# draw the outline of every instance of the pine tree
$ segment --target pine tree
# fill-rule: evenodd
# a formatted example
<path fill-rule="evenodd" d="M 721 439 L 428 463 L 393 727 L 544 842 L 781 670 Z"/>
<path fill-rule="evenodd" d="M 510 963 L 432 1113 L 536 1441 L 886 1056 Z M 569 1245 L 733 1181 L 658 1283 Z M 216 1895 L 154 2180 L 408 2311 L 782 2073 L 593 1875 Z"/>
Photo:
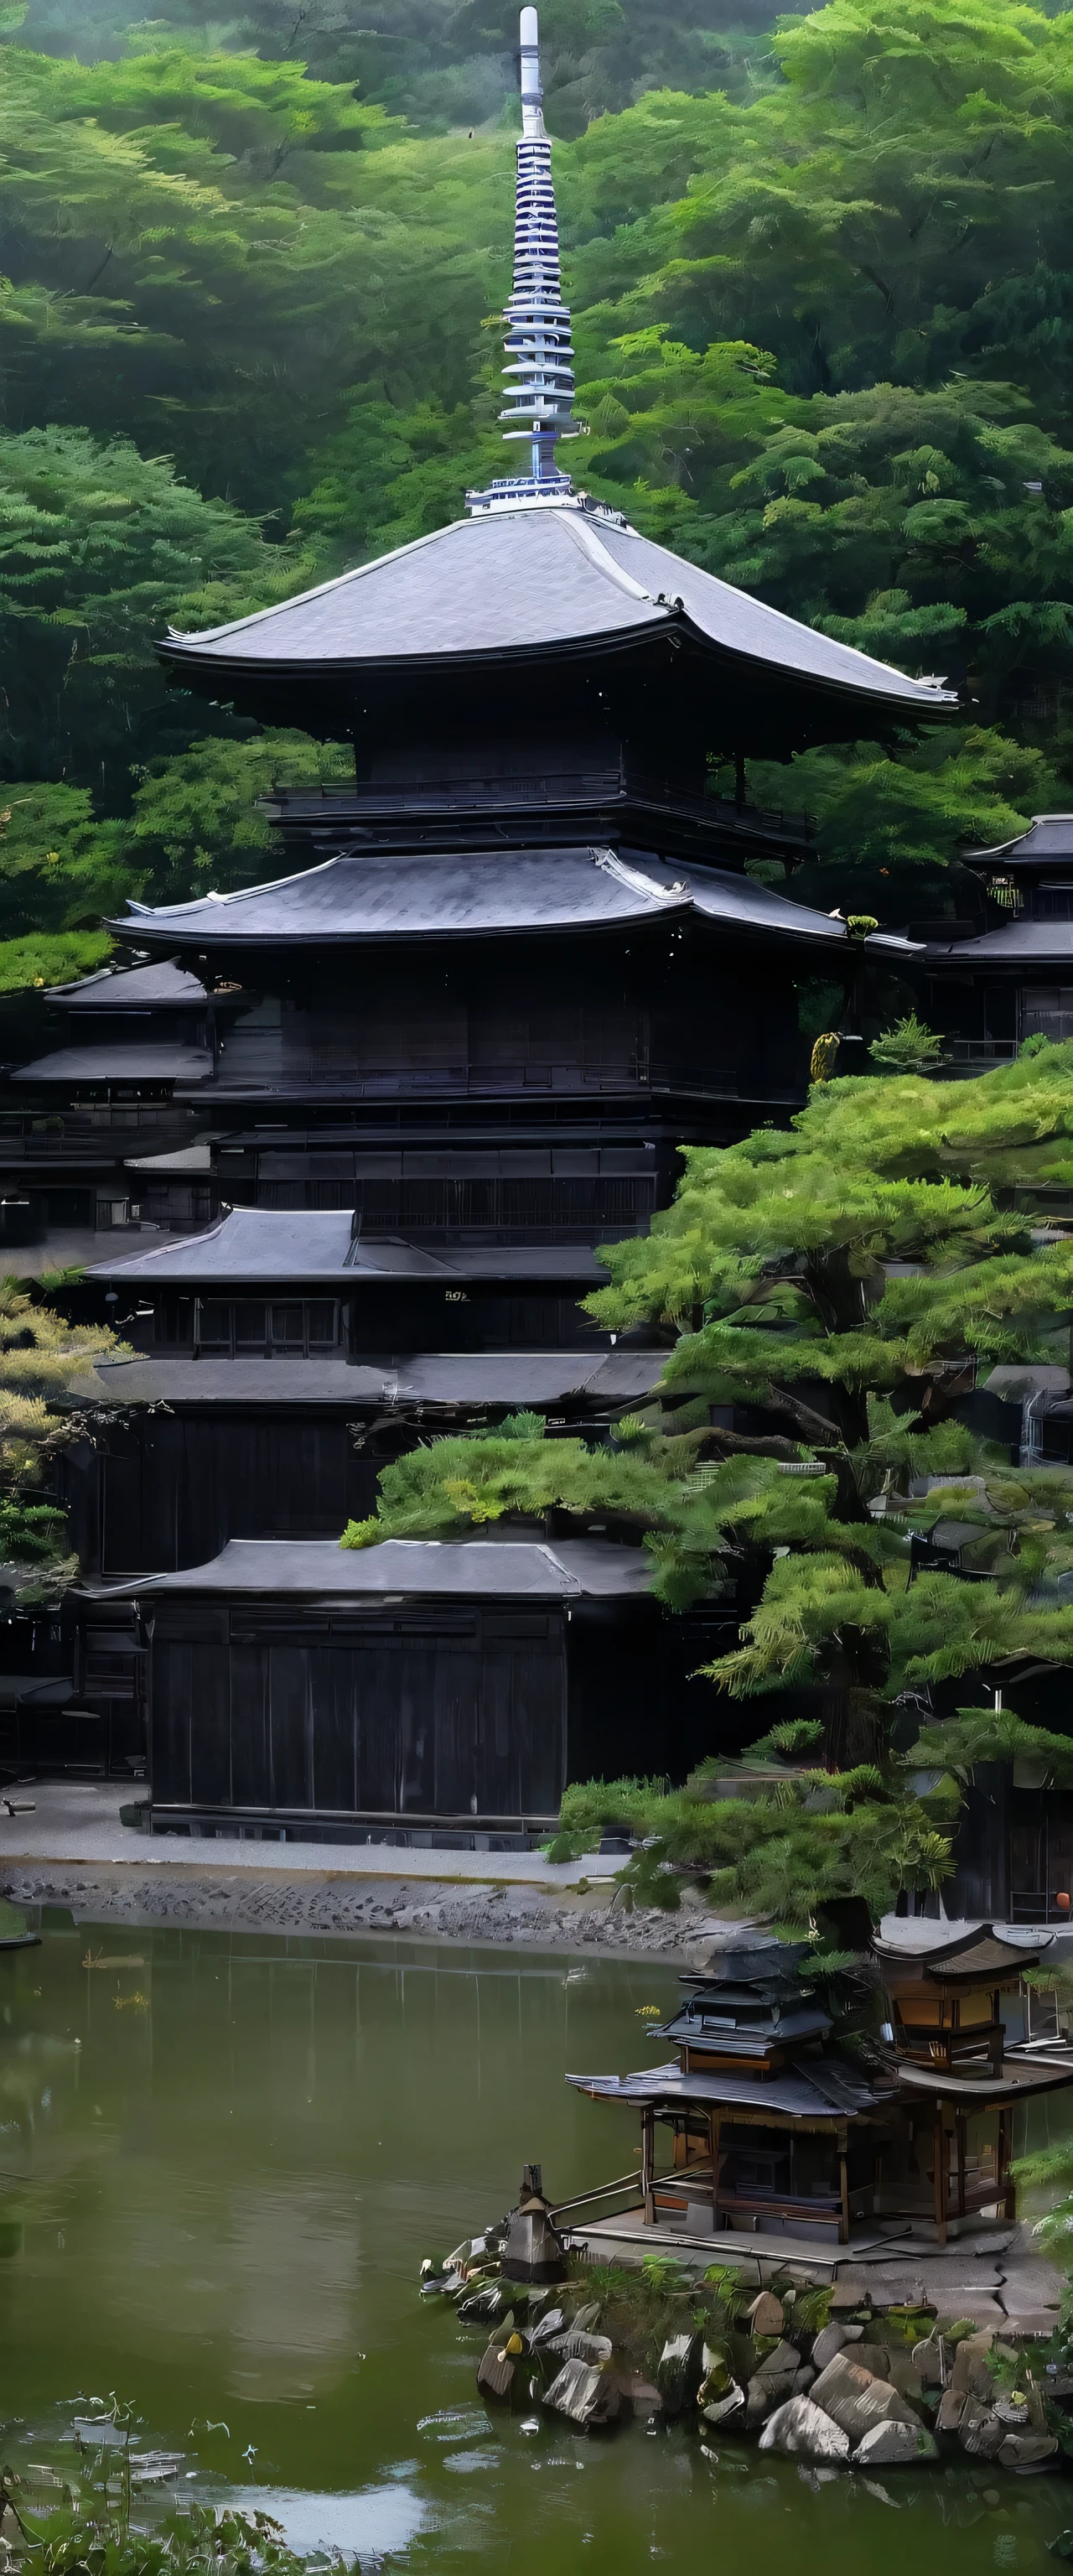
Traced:
<path fill-rule="evenodd" d="M 30 1291 L 10 1276 L 0 1281 L 0 1602 L 51 1600 L 77 1570 L 76 1561 L 65 1553 L 66 1517 L 62 1507 L 44 1494 L 51 1462 L 60 1450 L 91 1429 L 91 1414 L 100 1411 L 100 1394 L 79 1402 L 79 1382 L 97 1358 L 122 1352 L 123 1347 L 108 1328 L 73 1324 L 40 1291 Z"/>
<path fill-rule="evenodd" d="M 604 1250 L 612 1282 L 588 1301 L 595 1320 L 620 1332 L 643 1325 L 661 1336 L 667 1352 L 657 1399 L 600 1445 L 541 1436 L 527 1416 L 492 1433 L 434 1443 L 384 1470 L 377 1516 L 345 1534 L 351 1545 L 554 1511 L 580 1531 L 593 1516 L 622 1535 L 644 1533 L 656 1594 L 675 1608 L 717 1593 L 741 1608 L 739 1643 L 705 1669 L 716 1688 L 736 1701 L 781 1695 L 789 1718 L 811 1725 L 822 1771 L 745 1818 L 759 1857 L 733 1860 L 738 1892 L 759 1904 L 774 1883 L 768 1842 L 787 1838 L 786 1801 L 798 1806 L 793 1887 L 861 1884 L 951 1866 L 932 1806 L 907 1796 L 897 1757 L 930 1694 L 969 1679 L 1012 1685 L 1029 1664 L 1073 1664 L 1073 1470 L 1059 1466 L 1014 1471 L 958 1418 L 978 1364 L 1066 1356 L 1073 1301 L 1073 1239 L 1037 1240 L 1030 1216 L 1011 1207 L 1011 1181 L 1073 1179 L 1073 1047 L 1045 1047 L 973 1082 L 902 1076 L 819 1084 L 788 1132 L 765 1128 L 729 1149 L 688 1149 L 678 1197 L 649 1233 Z M 733 1846 L 743 1810 L 720 1820 L 708 1785 L 673 1822 Z M 731 1431 L 710 1417 L 734 1407 L 758 1427 Z M 563 1819 L 579 1822 L 575 1791 Z"/>

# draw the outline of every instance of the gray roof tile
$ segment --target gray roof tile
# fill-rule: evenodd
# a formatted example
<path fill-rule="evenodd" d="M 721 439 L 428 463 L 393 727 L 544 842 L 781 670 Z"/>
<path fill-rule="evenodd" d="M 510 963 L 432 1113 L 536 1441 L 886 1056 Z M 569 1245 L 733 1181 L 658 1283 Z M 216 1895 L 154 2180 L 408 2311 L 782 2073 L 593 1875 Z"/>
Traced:
<path fill-rule="evenodd" d="M 172 662 L 246 669 L 324 666 L 368 668 L 406 662 L 540 651 L 683 625 L 702 640 L 756 663 L 896 707 L 940 710 L 954 700 L 931 682 L 916 681 L 782 614 L 574 499 L 559 506 L 499 511 L 459 521 L 284 603 L 198 636 L 169 636 L 159 649 Z"/>
<path fill-rule="evenodd" d="M 695 914 L 731 929 L 806 939 L 832 946 L 846 943 L 845 923 L 801 906 L 743 874 L 668 861 L 644 852 L 619 853 L 596 845 L 544 850 L 341 854 L 294 876 L 225 895 L 210 895 L 176 906 L 136 907 L 138 934 L 156 934 L 197 947 L 206 941 L 289 943 L 296 939 L 370 940 L 613 926 Z"/>
<path fill-rule="evenodd" d="M 137 1578 L 120 1585 L 93 1586 L 96 1597 L 196 1593 L 261 1596 L 275 1602 L 285 1597 L 367 1599 L 374 1606 L 385 1594 L 486 1597 L 531 1597 L 559 1600 L 578 1597 L 645 1596 L 653 1574 L 652 1561 L 644 1550 L 591 1539 L 551 1544 L 524 1540 L 388 1540 L 363 1550 L 343 1549 L 337 1541 L 299 1540 L 233 1540 L 208 1564 L 178 1572 Z"/>
<path fill-rule="evenodd" d="M 141 1282 L 151 1286 L 297 1281 L 351 1288 L 371 1279 L 488 1280 L 545 1280 L 607 1285 L 607 1274 L 588 1247 L 555 1245 L 454 1247 L 433 1252 L 401 1240 L 352 1238 L 350 1211 L 279 1211 L 235 1207 L 215 1225 L 189 1237 L 173 1238 L 151 1250 L 91 1266 L 86 1277 Z"/>

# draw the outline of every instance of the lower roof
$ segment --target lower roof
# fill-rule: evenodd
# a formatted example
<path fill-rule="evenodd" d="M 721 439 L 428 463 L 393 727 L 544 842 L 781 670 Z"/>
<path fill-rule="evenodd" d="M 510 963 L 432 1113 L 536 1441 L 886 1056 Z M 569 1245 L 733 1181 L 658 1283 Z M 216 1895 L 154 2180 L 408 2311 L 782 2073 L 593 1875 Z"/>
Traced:
<path fill-rule="evenodd" d="M 1024 918 L 1013 919 L 977 937 L 942 943 L 930 941 L 920 955 L 928 967 L 955 965 L 968 969 L 998 966 L 1045 968 L 1051 966 L 1065 973 L 1073 969 L 1073 921 Z"/>
<path fill-rule="evenodd" d="M 451 1247 L 436 1252 L 398 1238 L 371 1239 L 352 1235 L 352 1211 L 299 1211 L 233 1208 L 215 1224 L 190 1237 L 170 1238 L 151 1249 L 90 1266 L 87 1278 L 145 1283 L 146 1288 L 174 1285 L 219 1290 L 227 1286 L 303 1282 L 349 1289 L 366 1280 L 549 1282 L 606 1285 L 608 1274 L 589 1247 L 564 1245 Z"/>
<path fill-rule="evenodd" d="M 128 1010 L 141 1012 L 152 1006 L 205 1008 L 209 996 L 203 983 L 171 958 L 126 969 L 107 966 L 75 983 L 49 988 L 47 998 L 79 1013 Z"/>
<path fill-rule="evenodd" d="M 566 2081 L 596 2098 L 620 2101 L 640 2107 L 684 2107 L 695 2101 L 708 2108 L 764 2110 L 803 2120 L 837 2122 L 875 2110 L 880 2098 L 863 2079 L 838 2065 L 817 2059 L 813 2079 L 807 2059 L 801 2066 L 767 2076 L 726 2072 L 683 2073 L 674 2063 L 621 2076 L 568 2075 Z M 841 2092 L 842 2100 L 831 2098 Z"/>
<path fill-rule="evenodd" d="M 392 1597 L 540 1598 L 559 1601 L 582 1597 L 645 1597 L 655 1569 L 644 1549 L 587 1539 L 553 1544 L 524 1539 L 390 1540 L 362 1549 L 344 1549 L 337 1540 L 234 1540 L 212 1560 L 195 1568 L 132 1579 L 120 1584 L 86 1586 L 95 1599 L 197 1594 L 224 1598 L 259 1596 L 271 1605 L 286 1600 L 367 1602 L 371 1608 Z"/>
<path fill-rule="evenodd" d="M 226 1358 L 156 1357 L 101 1361 L 73 1390 L 78 1396 L 120 1405 L 165 1403 L 178 1407 L 317 1406 L 488 1406 L 539 1407 L 579 1398 L 607 1406 L 646 1398 L 661 1378 L 666 1354 L 659 1350 L 616 1350 L 609 1353 L 590 1349 L 584 1353 L 511 1351 L 481 1354 L 421 1353 L 387 1364 L 354 1365 L 335 1356 Z"/>
<path fill-rule="evenodd" d="M 202 1083 L 210 1079 L 215 1068 L 212 1052 L 176 1041 L 140 1042 L 117 1038 L 61 1048 L 16 1069 L 8 1079 L 20 1083 L 44 1083 L 66 1086 L 90 1083 L 157 1081 L 162 1082 Z"/>
<path fill-rule="evenodd" d="M 848 946 L 845 921 L 810 909 L 742 873 L 662 858 L 653 851 L 585 844 L 555 848 L 481 848 L 448 852 L 345 851 L 287 878 L 175 905 L 150 907 L 131 902 L 129 916 L 112 925 L 122 936 L 164 941 L 188 951 L 324 946 L 327 941 L 361 947 L 386 941 L 624 928 L 692 915 L 728 931 L 784 937 L 834 951 Z M 881 933 L 877 944 L 910 952 L 905 939 Z"/>

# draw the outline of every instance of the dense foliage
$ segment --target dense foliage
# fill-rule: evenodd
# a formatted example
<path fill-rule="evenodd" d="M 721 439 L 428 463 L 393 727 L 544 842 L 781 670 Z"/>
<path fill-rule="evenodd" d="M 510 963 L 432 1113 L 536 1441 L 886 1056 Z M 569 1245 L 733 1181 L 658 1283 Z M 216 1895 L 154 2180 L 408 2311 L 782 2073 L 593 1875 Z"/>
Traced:
<path fill-rule="evenodd" d="M 1066 1357 L 1073 1302 L 1073 1242 L 1035 1239 L 1030 1218 L 1011 1207 L 1012 1185 L 1073 1178 L 1073 1047 L 1042 1047 L 971 1083 L 898 1075 L 818 1084 L 789 1132 L 765 1128 L 729 1149 L 688 1149 L 677 1199 L 644 1236 L 604 1251 L 612 1283 L 587 1301 L 597 1321 L 620 1332 L 643 1324 L 664 1336 L 667 1355 L 656 1399 L 600 1443 L 548 1437 L 532 1416 L 517 1416 L 494 1432 L 434 1442 L 385 1469 L 376 1516 L 347 1530 L 343 1544 L 369 1547 L 390 1536 L 440 1535 L 512 1516 L 579 1532 L 592 1520 L 649 1550 L 655 1593 L 675 1609 L 714 1595 L 737 1607 L 739 1641 L 704 1669 L 731 1701 L 778 1693 L 789 1724 L 769 1739 L 774 1760 L 807 1749 L 824 1766 L 723 1812 L 709 1785 L 646 1813 L 658 1846 L 729 1869 L 741 1901 L 767 1911 L 776 1885 L 773 1832 L 787 1901 L 806 1910 L 819 1891 L 872 1894 L 950 1865 L 929 1797 L 908 1789 L 897 1768 L 927 1710 L 965 1679 L 1007 1684 L 1034 1668 L 1073 1663 L 1073 1469 L 1056 1465 L 1015 1470 L 958 1418 L 978 1363 Z M 986 1756 L 956 1732 L 936 1748 L 936 1767 L 955 1776 Z M 987 1741 L 1000 1759 L 1010 1751 L 993 1711 Z"/>
<path fill-rule="evenodd" d="M 65 1515 L 39 1494 L 51 1455 L 88 1428 L 86 1412 L 78 1412 L 75 1388 L 95 1358 L 123 1348 L 108 1328 L 70 1323 L 39 1291 L 28 1292 L 14 1277 L 0 1279 L 0 1602 L 6 1609 L 13 1600 L 53 1599 L 76 1563 L 65 1556 Z"/>
<path fill-rule="evenodd" d="M 215 623 L 455 516 L 465 484 L 501 468 L 496 383 L 511 241 L 514 10 L 458 0 L 327 0 L 177 0 L 148 22 L 122 0 L 11 0 L 0 64 L 6 273 L 0 291 L 6 424 L 0 431 L 0 616 L 6 648 L 0 760 L 14 817 L 0 852 L 0 942 L 85 932 L 128 891 L 175 895 L 272 871 L 274 851 L 243 810 L 263 770 L 252 727 L 165 689 L 150 648 L 162 625 Z M 754 0 L 721 20 L 689 0 L 551 0 L 543 19 L 556 170 L 587 440 L 571 452 L 576 476 L 710 569 L 910 669 L 950 673 L 967 692 L 963 723 L 917 741 L 850 745 L 751 773 L 752 794 L 814 811 L 820 837 L 795 892 L 895 923 L 967 899 L 955 871 L 959 844 L 1000 839 L 1038 807 L 1068 801 L 1070 750 L 1063 707 L 1073 646 L 1070 266 L 1067 236 L 1073 93 L 1073 18 L 1009 0 L 837 0 L 769 27 Z M 62 815 L 32 801 L 60 787 L 83 802 Z"/>

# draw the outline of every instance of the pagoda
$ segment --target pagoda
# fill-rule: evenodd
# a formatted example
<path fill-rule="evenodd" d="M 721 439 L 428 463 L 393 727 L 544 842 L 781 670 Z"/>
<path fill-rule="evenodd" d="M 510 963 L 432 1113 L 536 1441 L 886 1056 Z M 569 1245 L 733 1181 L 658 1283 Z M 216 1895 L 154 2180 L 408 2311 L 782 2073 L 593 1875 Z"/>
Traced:
<path fill-rule="evenodd" d="M 684 2005 L 652 2037 L 673 2043 L 677 2059 L 623 2075 L 568 2075 L 567 2082 L 593 2099 L 625 2105 L 640 2115 L 639 2210 L 586 2225 L 589 2252 L 611 2254 L 616 2237 L 636 2243 L 639 2230 L 663 2226 L 688 2243 L 717 2232 L 747 2231 L 758 2252 L 772 2239 L 803 2248 L 816 2242 L 872 2248 L 945 2241 L 986 2214 L 1009 2222 L 1016 2213 L 1010 2166 L 1015 2112 L 1073 2084 L 1073 2063 L 1065 2046 L 1021 2042 L 1002 2020 L 999 1998 L 1005 1995 L 1014 2025 L 1025 1973 L 1042 1968 L 1043 1948 L 1013 1941 L 987 1922 L 947 1938 L 922 1925 L 911 1945 L 878 1933 L 853 1967 L 861 1993 L 872 1993 L 876 2013 L 838 2023 L 818 2002 L 808 1942 L 786 1942 L 745 1927 L 715 1952 L 703 1972 L 686 1975 Z M 670 2154 L 657 2171 L 657 2130 Z"/>
<path fill-rule="evenodd" d="M 658 1332 L 602 1333 L 585 1314 L 604 1243 L 644 1230 L 673 1194 L 683 1144 L 721 1145 L 800 1106 L 808 1073 L 797 985 L 860 976 L 862 949 L 843 923 L 796 904 L 750 868 L 805 853 L 807 820 L 748 804 L 747 761 L 848 738 L 888 739 L 954 708 L 954 699 L 786 616 L 679 558 L 573 484 L 559 459 L 578 425 L 533 9 L 521 17 L 522 106 L 513 287 L 505 314 L 504 433 L 519 469 L 468 495 L 464 517 L 297 597 L 209 632 L 166 635 L 157 649 L 178 687 L 251 718 L 354 744 L 353 784 L 268 797 L 290 867 L 271 883 L 173 905 L 133 905 L 112 930 L 138 960 L 69 998 L 67 1037 L 15 1069 L 7 1088 L 27 1123 L 47 1105 L 56 1144 L 86 1111 L 121 1122 L 124 1151 L 108 1182 L 116 1218 L 89 1272 L 136 1356 L 94 1373 L 124 1419 L 68 1476 L 82 1565 L 135 1600 L 156 1577 L 181 1578 L 192 1662 L 164 1655 L 165 1603 L 143 1643 L 157 1741 L 189 1742 L 217 1688 L 238 1691 L 246 1611 L 223 1611 L 234 1547 L 306 1548 L 318 1575 L 284 1621 L 305 1677 L 240 1772 L 210 1760 L 171 1774 L 170 1821 L 243 1814 L 250 1828 L 310 1829 L 327 1815 L 313 1763 L 284 1760 L 286 1730 L 310 1744 L 323 1722 L 308 1622 L 327 1618 L 340 1529 L 373 1508 L 379 1468 L 422 1437 L 527 1411 L 601 1438 L 653 1391 L 663 1364 Z M 339 1831 L 386 1830 L 392 1815 L 449 1830 L 491 1817 L 545 1822 L 577 1761 L 613 1759 L 625 1661 L 647 1672 L 651 1762 L 674 1771 L 704 1748 L 708 1698 L 687 1676 L 722 1640 L 727 1615 L 708 1608 L 673 1622 L 629 1587 L 570 1568 L 604 1711 L 574 1725 L 581 1645 L 546 1656 L 556 1771 L 490 1790 L 470 1739 L 485 1722 L 495 1620 L 513 1619 L 519 1659 L 495 1724 L 514 1726 L 528 1618 L 575 1619 L 553 1568 L 549 1612 L 533 1609 L 530 1532 L 480 1553 L 488 1582 L 461 1702 L 442 1582 L 426 1619 L 424 1681 L 401 1652 L 375 1703 L 390 1734 L 406 1692 L 430 1693 L 458 1759 L 378 1767 L 375 1796 L 348 1755 L 330 1804 Z M 383 1637 L 415 1632 L 414 1587 L 437 1559 L 416 1555 L 377 1613 Z M 339 1616 L 354 1670 L 372 1648 L 368 1591 L 347 1578 Z M 335 1728 L 352 1687 L 330 1654 Z M 611 1544 L 597 1524 L 560 1535 L 578 1546 Z M 716 765 L 735 777 L 733 796 L 707 792 Z M 868 942 L 887 971 L 906 941 Z"/>
<path fill-rule="evenodd" d="M 978 882 L 983 920 L 951 923 L 951 934 L 942 937 L 936 924 L 923 952 L 930 980 L 930 1010 L 947 1036 L 948 1052 L 956 1069 L 974 1073 L 997 1061 L 1012 1060 L 1024 1040 L 1035 1035 L 1062 1042 L 1073 1036 L 1073 815 L 1055 813 L 1032 816 L 1028 829 L 1004 844 L 963 852 L 961 861 Z"/>

